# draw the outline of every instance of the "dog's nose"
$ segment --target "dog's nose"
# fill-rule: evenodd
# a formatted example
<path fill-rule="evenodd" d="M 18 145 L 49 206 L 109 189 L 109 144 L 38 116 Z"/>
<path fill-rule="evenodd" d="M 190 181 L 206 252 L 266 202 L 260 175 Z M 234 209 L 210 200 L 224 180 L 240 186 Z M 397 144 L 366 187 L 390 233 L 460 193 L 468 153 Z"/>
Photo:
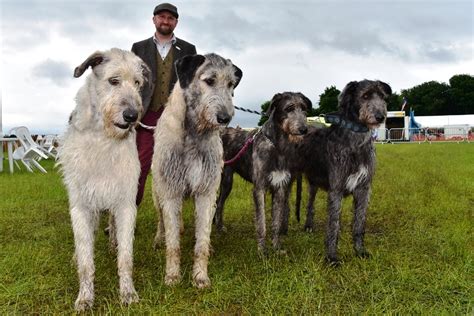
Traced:
<path fill-rule="evenodd" d="M 221 113 L 217 115 L 217 122 L 220 124 L 228 124 L 230 121 L 232 117 L 229 115 L 227 114 Z"/>
<path fill-rule="evenodd" d="M 381 113 L 377 113 L 375 116 L 375 118 L 378 123 L 382 123 L 385 119 L 385 115 Z"/>
<path fill-rule="evenodd" d="M 301 126 L 299 129 L 300 134 L 304 135 L 306 134 L 308 130 L 307 126 Z"/>
<path fill-rule="evenodd" d="M 135 122 L 138 118 L 138 111 L 131 109 L 126 109 L 123 113 L 123 117 L 126 122 L 131 123 Z"/>

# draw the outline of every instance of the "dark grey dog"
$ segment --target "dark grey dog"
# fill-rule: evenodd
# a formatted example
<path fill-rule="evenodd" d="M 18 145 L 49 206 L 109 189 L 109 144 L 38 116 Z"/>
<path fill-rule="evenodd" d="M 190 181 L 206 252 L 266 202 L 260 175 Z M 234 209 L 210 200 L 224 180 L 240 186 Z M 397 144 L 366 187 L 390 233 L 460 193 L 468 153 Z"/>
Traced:
<path fill-rule="evenodd" d="M 307 206 L 306 230 L 312 230 L 314 213 L 313 204 L 318 187 L 328 191 L 328 223 L 326 240 L 327 260 L 333 264 L 338 264 L 337 248 L 340 226 L 341 203 L 343 197 L 352 194 L 354 202 L 353 237 L 354 247 L 356 254 L 361 257 L 367 257 L 368 253 L 364 246 L 364 239 L 366 219 L 366 213 L 369 201 L 371 184 L 375 169 L 375 152 L 371 136 L 371 129 L 377 128 L 385 120 L 387 111 L 387 99 L 391 94 L 391 87 L 384 82 L 364 80 L 359 82 L 354 81 L 347 84 L 339 97 L 339 108 L 337 112 L 326 116 L 326 120 L 332 123 L 331 128 L 321 129 L 312 128 L 305 137 L 300 147 L 300 153 L 301 163 L 309 183 L 309 200 Z M 297 192 L 297 200 L 301 199 L 301 188 Z"/>
<path fill-rule="evenodd" d="M 233 173 L 236 172 L 246 180 L 254 184 L 253 194 L 256 214 L 256 226 L 259 250 L 265 251 L 265 238 L 266 234 L 264 201 L 266 189 L 270 190 L 272 194 L 272 243 L 275 249 L 280 249 L 279 233 L 282 226 L 287 229 L 289 208 L 288 203 L 288 197 L 294 173 L 292 164 L 295 162 L 296 146 L 307 132 L 307 125 L 306 121 L 307 113 L 312 107 L 311 101 L 307 97 L 300 93 L 285 92 L 276 94 L 272 99 L 268 112 L 270 117 L 261 129 L 250 132 L 240 129 L 227 128 L 221 135 L 223 143 L 225 160 L 236 160 L 231 163 L 225 165 L 222 176 L 219 196 L 216 209 L 216 223 L 218 230 L 223 230 L 223 209 L 225 201 L 232 189 Z M 242 154 L 242 148 L 246 145 L 246 151 Z"/>

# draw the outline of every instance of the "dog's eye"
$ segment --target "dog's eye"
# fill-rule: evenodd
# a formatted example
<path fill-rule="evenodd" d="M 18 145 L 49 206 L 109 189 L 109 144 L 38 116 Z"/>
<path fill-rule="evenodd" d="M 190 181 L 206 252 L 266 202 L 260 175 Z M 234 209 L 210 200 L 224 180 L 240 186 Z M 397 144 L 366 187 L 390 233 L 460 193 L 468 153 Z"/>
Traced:
<path fill-rule="evenodd" d="M 291 105 L 289 106 L 284 110 L 288 113 L 293 112 L 295 110 L 295 106 L 293 105 Z"/>
<path fill-rule="evenodd" d="M 120 83 L 119 79 L 115 78 L 111 78 L 108 80 L 111 85 L 115 86 L 119 84 Z"/>
<path fill-rule="evenodd" d="M 370 96 L 367 92 L 365 95 L 364 93 L 362 97 L 364 97 L 362 98 L 366 100 L 370 98 Z"/>
<path fill-rule="evenodd" d="M 228 88 L 233 88 L 234 87 L 234 83 L 233 82 L 229 82 L 228 84 Z"/>
<path fill-rule="evenodd" d="M 140 86 L 140 82 L 137 80 L 136 79 L 135 84 L 138 88 Z"/>
<path fill-rule="evenodd" d="M 207 78 L 203 80 L 210 86 L 213 86 L 215 84 L 215 80 L 212 78 Z"/>

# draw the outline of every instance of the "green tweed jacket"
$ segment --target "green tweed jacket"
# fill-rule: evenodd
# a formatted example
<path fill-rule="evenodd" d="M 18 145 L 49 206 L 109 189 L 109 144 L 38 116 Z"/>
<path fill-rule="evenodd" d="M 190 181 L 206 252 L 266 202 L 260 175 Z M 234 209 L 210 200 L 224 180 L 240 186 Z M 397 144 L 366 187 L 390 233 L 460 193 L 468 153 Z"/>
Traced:
<path fill-rule="evenodd" d="M 151 102 L 157 77 L 157 73 L 156 55 L 158 54 L 157 49 L 152 37 L 147 39 L 133 44 L 131 51 L 135 53 L 139 57 L 148 65 L 152 72 L 152 81 L 145 85 L 142 90 L 142 101 L 144 108 L 144 114 L 148 109 Z M 173 54 L 173 65 L 178 59 L 187 55 L 196 55 L 196 49 L 194 45 L 178 38 L 176 41 L 172 46 Z M 171 92 L 177 80 L 176 72 L 173 69 L 169 87 Z"/>

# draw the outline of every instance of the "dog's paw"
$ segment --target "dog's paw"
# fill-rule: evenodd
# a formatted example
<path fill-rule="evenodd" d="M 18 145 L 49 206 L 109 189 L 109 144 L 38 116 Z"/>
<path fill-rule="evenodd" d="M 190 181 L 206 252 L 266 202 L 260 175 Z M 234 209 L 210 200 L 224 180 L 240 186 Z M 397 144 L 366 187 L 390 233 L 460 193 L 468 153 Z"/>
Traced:
<path fill-rule="evenodd" d="M 338 257 L 327 256 L 326 259 L 326 263 L 331 267 L 337 268 L 341 266 L 342 262 Z"/>
<path fill-rule="evenodd" d="M 92 309 L 93 303 L 93 297 L 88 297 L 78 296 L 77 300 L 75 302 L 75 310 L 79 312 L 82 312 L 87 310 Z"/>
<path fill-rule="evenodd" d="M 180 283 L 181 279 L 181 275 L 179 274 L 167 274 L 165 277 L 165 284 L 168 286 L 174 286 Z"/>
<path fill-rule="evenodd" d="M 261 244 L 259 242 L 257 250 L 259 256 L 263 258 L 266 258 L 268 255 L 268 250 L 265 244 L 263 244 L 265 243 Z"/>
<path fill-rule="evenodd" d="M 133 288 L 129 291 L 125 291 L 127 292 L 120 293 L 120 299 L 122 304 L 127 305 L 132 304 L 130 303 L 135 303 L 139 301 L 139 297 L 136 291 Z"/>
<path fill-rule="evenodd" d="M 201 273 L 197 275 L 194 278 L 193 282 L 196 287 L 200 289 L 202 289 L 207 288 L 211 286 L 211 282 L 208 276 Z"/>
<path fill-rule="evenodd" d="M 228 231 L 226 226 L 222 225 L 223 226 L 218 226 L 217 228 L 217 232 L 221 234 L 224 234 L 228 232 L 226 231 Z"/>
<path fill-rule="evenodd" d="M 305 224 L 304 229 L 305 232 L 310 233 L 314 232 L 314 228 L 313 225 L 309 224 Z"/>
<path fill-rule="evenodd" d="M 360 250 L 356 250 L 356 255 L 357 257 L 367 259 L 365 258 L 370 258 L 371 255 L 370 254 L 366 249 L 358 249 Z"/>

